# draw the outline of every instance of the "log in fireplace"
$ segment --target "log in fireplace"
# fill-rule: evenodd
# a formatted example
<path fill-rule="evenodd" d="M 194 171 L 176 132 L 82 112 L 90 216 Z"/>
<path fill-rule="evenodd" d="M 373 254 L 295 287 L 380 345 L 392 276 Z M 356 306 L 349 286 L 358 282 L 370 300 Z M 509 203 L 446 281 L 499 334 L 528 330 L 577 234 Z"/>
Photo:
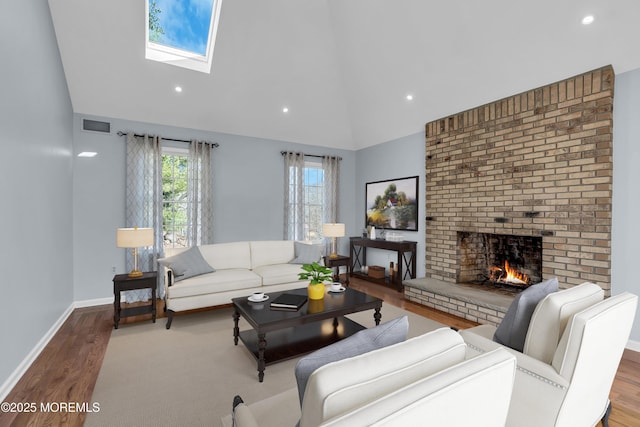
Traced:
<path fill-rule="evenodd" d="M 458 231 L 457 236 L 457 282 L 506 286 L 523 289 L 533 284 L 540 282 L 542 277 L 542 237 L 536 236 L 529 236 L 507 235 Z"/>

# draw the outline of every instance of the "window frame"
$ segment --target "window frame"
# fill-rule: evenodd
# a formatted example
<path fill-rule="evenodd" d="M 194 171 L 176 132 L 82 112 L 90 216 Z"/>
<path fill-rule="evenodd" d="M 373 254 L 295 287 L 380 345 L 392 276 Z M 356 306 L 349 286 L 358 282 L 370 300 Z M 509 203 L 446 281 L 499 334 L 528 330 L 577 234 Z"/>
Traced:
<path fill-rule="evenodd" d="M 149 0 L 145 1 L 145 58 L 151 60 L 197 71 L 209 74 L 211 72 L 213 55 L 219 22 L 222 0 L 213 0 L 213 4 L 208 36 L 206 52 L 204 56 L 198 53 L 172 47 L 158 43 L 149 40 Z"/>

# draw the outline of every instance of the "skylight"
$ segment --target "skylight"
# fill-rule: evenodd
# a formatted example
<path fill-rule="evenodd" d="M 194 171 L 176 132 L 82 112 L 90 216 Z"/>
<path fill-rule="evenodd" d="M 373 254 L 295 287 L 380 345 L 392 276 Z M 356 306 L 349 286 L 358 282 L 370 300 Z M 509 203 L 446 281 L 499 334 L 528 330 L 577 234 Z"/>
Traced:
<path fill-rule="evenodd" d="M 148 59 L 207 73 L 211 72 L 212 57 L 222 0 L 146 0 L 146 58 Z"/>

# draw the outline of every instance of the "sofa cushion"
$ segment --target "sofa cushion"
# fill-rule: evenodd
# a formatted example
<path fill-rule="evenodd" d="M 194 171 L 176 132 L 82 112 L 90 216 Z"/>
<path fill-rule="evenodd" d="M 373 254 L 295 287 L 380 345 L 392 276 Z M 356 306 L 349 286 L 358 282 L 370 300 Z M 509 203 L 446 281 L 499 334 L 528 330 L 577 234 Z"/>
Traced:
<path fill-rule="evenodd" d="M 205 274 L 189 278 L 175 284 L 167 289 L 168 298 L 177 298 L 216 293 L 235 290 L 253 288 L 261 286 L 262 281 L 260 276 L 250 270 L 242 269 L 228 269 L 224 270 L 219 270 L 214 273 Z"/>
<path fill-rule="evenodd" d="M 318 368 L 332 362 L 346 358 L 351 357 L 406 340 L 408 329 L 408 319 L 406 315 L 389 321 L 372 328 L 362 330 L 351 336 L 328 346 L 320 349 L 306 356 L 299 360 L 295 367 L 295 375 L 298 387 L 298 392 L 301 405 L 309 376 Z"/>
<path fill-rule="evenodd" d="M 496 342 L 522 352 L 524 345 L 529 324 L 534 311 L 538 303 L 547 295 L 558 290 L 558 282 L 557 278 L 552 278 L 529 287 L 524 290 L 517 295 L 508 309 L 505 316 L 496 330 L 493 338 Z"/>
<path fill-rule="evenodd" d="M 439 371 L 463 361 L 465 357 L 466 346 L 458 333 L 448 328 L 442 328 L 408 340 L 359 355 L 330 363 L 320 367 L 311 374 L 306 388 L 303 402 L 301 426 L 316 426 L 329 419 L 345 413 L 373 400 Z"/>
<path fill-rule="evenodd" d="M 548 295 L 538 304 L 532 316 L 524 347 L 524 353 L 547 364 L 551 363 L 561 337 L 571 316 L 580 311 L 604 299 L 604 291 L 597 285 L 589 282 Z"/>
<path fill-rule="evenodd" d="M 290 262 L 293 264 L 310 264 L 314 262 L 319 262 L 322 256 L 322 245 L 318 244 L 313 244 L 302 242 L 294 242 L 295 256 Z"/>
<path fill-rule="evenodd" d="M 204 259 L 213 267 L 218 270 L 225 269 L 237 269 L 242 268 L 247 269 L 251 269 L 251 251 L 249 242 L 232 242 L 230 243 L 219 243 L 199 246 Z"/>
<path fill-rule="evenodd" d="M 203 274 L 215 272 L 215 270 L 211 265 L 206 262 L 197 246 L 190 248 L 171 257 L 160 259 L 158 262 L 162 265 L 169 267 L 173 272 L 175 282 L 195 276 Z"/>
<path fill-rule="evenodd" d="M 284 264 L 288 263 L 293 258 L 295 253 L 294 248 L 294 242 L 292 241 L 282 240 L 284 241 L 254 241 L 250 242 L 251 252 L 251 260 L 252 270 L 257 267 L 269 265 Z"/>
<path fill-rule="evenodd" d="M 299 281 L 298 275 L 302 270 L 299 264 L 278 264 L 276 265 L 267 265 L 254 268 L 252 271 L 262 277 L 262 285 L 267 286 L 271 285 L 289 283 Z M 305 285 L 306 281 L 301 281 L 301 287 Z"/>

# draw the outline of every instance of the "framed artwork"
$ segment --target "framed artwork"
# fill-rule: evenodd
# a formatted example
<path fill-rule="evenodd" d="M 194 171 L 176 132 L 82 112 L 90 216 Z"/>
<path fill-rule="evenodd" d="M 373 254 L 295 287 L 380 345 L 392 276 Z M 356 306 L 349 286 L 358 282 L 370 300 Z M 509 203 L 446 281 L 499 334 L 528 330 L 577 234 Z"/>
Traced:
<path fill-rule="evenodd" d="M 417 203 L 418 199 L 418 176 L 401 178 L 366 183 L 366 220 L 365 225 L 372 225 L 377 228 L 393 230 L 418 231 L 417 223 L 418 213 Z"/>

